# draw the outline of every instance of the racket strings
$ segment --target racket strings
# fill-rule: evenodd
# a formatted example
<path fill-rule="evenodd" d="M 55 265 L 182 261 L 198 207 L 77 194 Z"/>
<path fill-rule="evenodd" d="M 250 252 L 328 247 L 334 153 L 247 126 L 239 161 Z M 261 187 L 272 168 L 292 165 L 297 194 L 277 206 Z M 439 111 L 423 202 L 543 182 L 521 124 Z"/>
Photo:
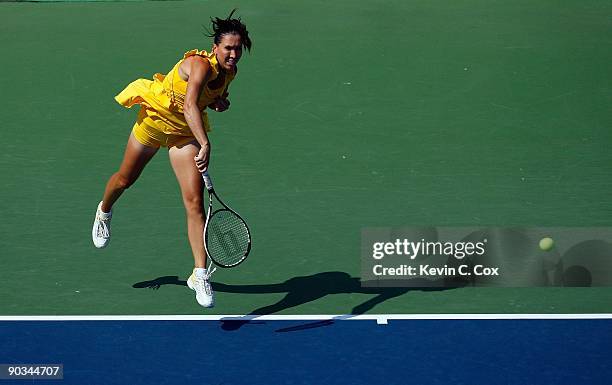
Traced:
<path fill-rule="evenodd" d="M 246 257 L 250 240 L 249 232 L 243 220 L 237 215 L 231 211 L 227 210 L 221 210 L 214 213 L 210 219 L 208 225 L 207 234 L 208 232 L 207 249 L 209 254 L 219 265 L 230 266 L 236 264 Z"/>

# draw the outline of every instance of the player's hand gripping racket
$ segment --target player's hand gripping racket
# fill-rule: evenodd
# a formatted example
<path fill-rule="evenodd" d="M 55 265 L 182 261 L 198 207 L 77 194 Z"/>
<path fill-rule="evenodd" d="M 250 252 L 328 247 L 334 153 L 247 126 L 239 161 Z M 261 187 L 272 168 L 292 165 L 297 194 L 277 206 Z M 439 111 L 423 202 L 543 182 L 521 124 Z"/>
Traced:
<path fill-rule="evenodd" d="M 214 190 L 211 179 L 206 170 L 202 175 L 209 197 L 209 203 L 203 235 L 206 252 L 214 264 L 220 267 L 227 268 L 234 267 L 238 265 L 246 259 L 251 249 L 251 237 L 250 232 L 246 223 L 237 213 L 222 202 Z M 213 198 L 222 206 L 213 212 Z"/>

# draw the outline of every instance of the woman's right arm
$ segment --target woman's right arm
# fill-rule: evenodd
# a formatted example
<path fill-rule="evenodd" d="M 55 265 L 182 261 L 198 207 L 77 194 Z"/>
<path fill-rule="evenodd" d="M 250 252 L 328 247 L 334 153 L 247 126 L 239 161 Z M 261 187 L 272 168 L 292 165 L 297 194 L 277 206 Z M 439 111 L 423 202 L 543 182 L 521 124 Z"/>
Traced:
<path fill-rule="evenodd" d="M 208 137 L 203 125 L 202 114 L 198 107 L 198 100 L 202 90 L 211 73 L 210 63 L 205 59 L 198 56 L 193 56 L 185 61 L 181 68 L 187 76 L 187 89 L 184 107 L 184 116 L 193 134 L 201 147 L 199 152 L 195 159 L 198 170 L 202 172 L 207 169 L 210 155 L 210 145 Z"/>

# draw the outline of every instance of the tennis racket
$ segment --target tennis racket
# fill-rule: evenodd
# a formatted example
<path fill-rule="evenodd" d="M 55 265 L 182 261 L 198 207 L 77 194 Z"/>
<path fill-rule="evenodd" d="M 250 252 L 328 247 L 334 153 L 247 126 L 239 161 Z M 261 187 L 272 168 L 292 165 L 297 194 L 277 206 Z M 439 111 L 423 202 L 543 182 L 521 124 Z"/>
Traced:
<path fill-rule="evenodd" d="M 209 204 L 203 234 L 205 249 L 208 256 L 215 265 L 224 268 L 229 268 L 237 266 L 247 258 L 251 248 L 251 237 L 249 229 L 246 223 L 240 215 L 223 203 L 214 190 L 211 179 L 207 170 L 202 175 L 205 186 L 208 192 Z M 215 200 L 221 207 L 213 211 L 213 200 Z"/>

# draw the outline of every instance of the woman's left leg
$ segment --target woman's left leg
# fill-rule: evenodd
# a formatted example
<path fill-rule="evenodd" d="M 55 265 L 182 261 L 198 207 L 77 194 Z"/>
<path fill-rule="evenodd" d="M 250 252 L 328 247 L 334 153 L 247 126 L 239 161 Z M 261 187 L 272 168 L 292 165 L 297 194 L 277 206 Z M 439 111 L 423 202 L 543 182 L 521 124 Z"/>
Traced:
<path fill-rule="evenodd" d="M 203 196 L 203 181 L 200 172 L 197 170 L 194 157 L 198 154 L 200 147 L 196 140 L 180 147 L 174 146 L 169 149 L 169 158 L 181 190 L 183 202 L 186 209 L 188 237 L 194 258 L 194 266 L 197 268 L 206 268 L 206 255 L 203 240 L 204 219 Z"/>
<path fill-rule="evenodd" d="M 188 287 L 196 292 L 196 301 L 202 306 L 209 308 L 214 306 L 214 294 L 209 279 L 211 274 L 206 269 L 206 255 L 203 238 L 204 220 L 203 197 L 203 181 L 200 173 L 197 169 L 194 158 L 198 154 L 200 147 L 196 140 L 185 145 L 169 147 L 169 155 L 172 166 L 179 183 L 186 212 L 187 220 L 188 236 L 194 259 L 194 271 L 187 280 Z"/>

